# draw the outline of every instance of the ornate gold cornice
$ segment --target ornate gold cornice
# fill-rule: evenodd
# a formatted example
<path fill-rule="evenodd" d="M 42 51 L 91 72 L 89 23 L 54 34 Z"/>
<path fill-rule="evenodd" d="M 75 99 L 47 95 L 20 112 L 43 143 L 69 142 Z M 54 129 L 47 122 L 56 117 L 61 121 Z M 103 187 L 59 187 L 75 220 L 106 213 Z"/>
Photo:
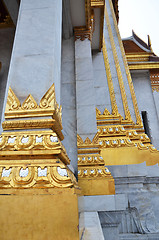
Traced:
<path fill-rule="evenodd" d="M 155 69 L 159 68 L 159 62 L 139 62 L 135 63 L 137 62 L 131 63 L 129 61 L 129 69 L 132 70 L 146 70 Z"/>
<path fill-rule="evenodd" d="M 9 88 L 6 107 L 5 112 L 5 116 L 6 122 L 5 120 L 2 124 L 4 130 L 26 129 L 31 129 L 50 128 L 56 132 L 62 141 L 64 137 L 63 138 L 62 129 L 62 112 L 61 114 L 62 107 L 57 104 L 55 94 L 55 90 L 54 83 L 44 95 L 41 100 L 39 106 L 31 94 L 27 97 L 25 101 L 21 104 L 19 100 L 13 91 L 10 86 Z M 43 118 L 44 119 L 37 119 L 37 117 Z M 52 117 L 49 120 L 48 117 Z M 32 119 L 35 118 L 36 116 L 36 119 Z"/>
<path fill-rule="evenodd" d="M 149 60 L 150 55 L 151 57 L 151 53 L 147 53 L 143 54 L 144 53 L 138 54 L 140 53 L 137 54 L 133 53 L 135 54 L 131 53 L 133 54 L 127 53 L 126 54 L 126 58 L 129 64 L 129 62 L 148 62 Z"/>
<path fill-rule="evenodd" d="M 0 187 L 1 189 L 12 188 L 22 189 L 27 188 L 70 188 L 74 187 L 78 189 L 79 189 L 77 182 L 72 172 L 59 160 L 58 159 L 59 164 L 48 164 L 45 166 L 42 161 L 38 163 L 35 165 L 24 166 L 20 163 L 15 164 L 17 165 L 11 163 L 7 165 L 0 166 Z"/>
<path fill-rule="evenodd" d="M 45 94 L 42 98 L 40 102 L 39 107 L 32 95 L 30 93 L 29 95 L 23 103 L 22 106 L 19 100 L 11 88 L 10 86 L 9 88 L 6 107 L 5 112 L 5 118 L 11 118 L 34 117 L 39 115 L 40 116 L 49 116 L 56 115 L 56 116 L 59 120 L 60 124 L 62 122 L 61 117 L 61 107 L 57 104 L 55 94 L 55 90 L 54 83 Z"/>
<path fill-rule="evenodd" d="M 91 7 L 104 7 L 105 3 L 105 0 L 91 0 Z"/>
<path fill-rule="evenodd" d="M 150 70 L 150 76 L 152 91 L 154 91 L 159 92 L 159 70 Z"/>
<path fill-rule="evenodd" d="M 91 42 L 92 38 L 92 33 L 91 29 L 88 30 L 83 27 L 75 27 L 74 30 L 75 41 L 78 39 L 82 41 L 84 41 L 86 39 L 90 40 Z"/>
<path fill-rule="evenodd" d="M 55 133 L 51 131 L 34 131 L 28 132 L 21 132 L 3 133 L 0 137 L 0 188 L 46 188 L 55 187 L 59 188 L 72 187 L 78 188 L 77 183 L 73 174 L 67 167 L 66 165 L 70 163 L 70 161 L 66 153 L 65 149 Z"/>

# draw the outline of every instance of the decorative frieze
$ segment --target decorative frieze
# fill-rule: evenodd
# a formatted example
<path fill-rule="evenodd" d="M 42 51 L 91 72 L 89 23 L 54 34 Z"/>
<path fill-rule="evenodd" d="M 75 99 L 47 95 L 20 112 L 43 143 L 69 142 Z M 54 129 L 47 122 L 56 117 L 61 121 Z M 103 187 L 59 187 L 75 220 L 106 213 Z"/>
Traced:
<path fill-rule="evenodd" d="M 154 91 L 159 92 L 159 71 L 157 74 L 156 70 L 154 73 L 154 71 L 150 71 L 150 76 L 152 91 Z"/>

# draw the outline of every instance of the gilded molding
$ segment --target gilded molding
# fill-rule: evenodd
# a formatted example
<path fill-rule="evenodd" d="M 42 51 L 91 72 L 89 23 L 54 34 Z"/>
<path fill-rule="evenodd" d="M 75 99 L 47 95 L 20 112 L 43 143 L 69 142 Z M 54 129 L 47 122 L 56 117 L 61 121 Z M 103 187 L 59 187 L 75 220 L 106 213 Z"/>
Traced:
<path fill-rule="evenodd" d="M 75 41 L 79 39 L 79 40 L 84 41 L 85 39 L 89 39 L 87 40 L 92 41 L 92 30 L 90 29 L 88 30 L 83 27 L 75 27 L 74 29 Z"/>
<path fill-rule="evenodd" d="M 62 128 L 59 124 L 55 119 L 35 119 L 37 120 L 32 119 L 30 120 L 8 120 L 3 122 L 2 124 L 3 130 L 13 130 L 14 132 L 15 128 L 17 130 L 36 129 L 51 129 L 55 132 L 56 132 L 60 139 L 61 140 L 65 139 L 64 138 L 63 134 L 61 130 Z"/>
<path fill-rule="evenodd" d="M 91 21 L 91 0 L 85 0 L 85 9 L 86 23 L 86 29 L 90 29 Z"/>
<path fill-rule="evenodd" d="M 129 69 L 126 58 L 124 49 L 122 41 L 120 35 L 119 30 L 117 24 L 116 18 L 114 12 L 112 2 L 113 1 L 109 0 L 109 2 L 113 18 L 116 31 L 118 38 L 119 43 L 121 52 L 125 67 L 127 77 L 130 90 L 133 103 L 135 113 L 136 117 L 136 124 L 142 126 L 143 126 L 140 114 L 138 107 L 137 101 L 133 85 Z"/>
<path fill-rule="evenodd" d="M 154 70 L 150 71 L 150 76 L 152 91 L 155 92 L 153 91 L 159 92 L 159 72 L 155 72 L 157 71 L 153 72 L 153 71 Z"/>
<path fill-rule="evenodd" d="M 6 107 L 5 112 L 5 118 L 7 120 L 2 123 L 2 126 L 4 130 L 26 129 L 52 128 L 50 129 L 54 130 L 57 133 L 62 141 L 64 137 L 61 130 L 62 130 L 62 107 L 57 104 L 55 94 L 55 90 L 54 83 L 44 95 L 40 101 L 40 102 L 39 106 L 31 94 L 26 98 L 26 99 L 21 106 L 21 104 L 19 100 L 13 91 L 10 86 L 9 88 Z M 35 117 L 43 117 L 43 119 L 27 119 L 29 118 L 33 118 Z M 44 117 L 52 117 L 49 119 Z"/>
<path fill-rule="evenodd" d="M 112 110 L 112 114 L 116 115 L 118 116 L 119 114 L 117 105 L 116 100 L 114 89 L 111 73 L 109 60 L 108 57 L 106 45 L 104 37 L 103 38 L 103 54 L 105 66 L 107 78 L 109 90 L 111 103 Z"/>
<path fill-rule="evenodd" d="M 95 165 L 93 166 L 98 165 L 103 165 L 104 161 L 102 157 L 98 154 L 93 154 L 89 155 L 85 154 L 83 155 L 78 155 L 78 166 L 88 166 L 88 165 L 90 166 Z"/>
<path fill-rule="evenodd" d="M 97 166 L 88 167 L 88 166 L 86 167 L 80 167 L 79 171 L 78 172 L 78 176 L 79 180 L 81 177 L 82 179 L 87 178 L 110 178 L 110 176 L 113 180 L 113 177 L 112 177 L 110 172 L 109 172 L 108 168 L 104 167 L 106 166 L 101 166 L 95 167 Z"/>
<path fill-rule="evenodd" d="M 38 131 L 40 132 L 34 131 L 28 131 L 26 132 L 13 132 L 3 133 L 0 137 L 0 160 L 7 159 L 10 155 L 10 157 L 19 156 L 22 154 L 21 159 L 26 155 L 28 160 L 34 157 L 29 155 L 31 154 L 32 155 L 34 151 L 36 154 L 36 158 L 38 158 L 38 156 L 42 156 L 44 158 L 48 156 L 54 155 L 60 158 L 65 164 L 69 164 L 70 162 L 65 149 L 57 135 L 57 134 L 51 131 L 47 132 L 48 131 Z M 6 150 L 7 152 L 7 157 L 2 157 L 6 155 Z"/>
<path fill-rule="evenodd" d="M 50 116 L 55 115 L 58 119 L 61 124 L 62 122 L 62 120 L 61 105 L 60 108 L 56 101 L 55 92 L 55 90 L 54 83 L 45 94 L 40 101 L 39 107 L 32 95 L 30 94 L 23 103 L 22 106 L 19 100 L 11 88 L 10 86 L 9 88 L 6 107 L 5 112 L 5 118 L 20 118 L 24 117 L 25 118 L 29 117 L 42 116 Z"/>
<path fill-rule="evenodd" d="M 149 61 L 149 57 L 152 55 L 150 53 L 140 54 L 136 54 L 126 53 L 126 58 L 128 62 L 128 64 L 133 62 L 145 62 Z"/>
<path fill-rule="evenodd" d="M 98 145 L 99 137 L 98 132 L 94 137 L 92 141 L 87 137 L 84 142 L 83 140 L 77 133 L 77 146 L 80 147 L 84 147 Z"/>
<path fill-rule="evenodd" d="M 21 109 L 26 110 L 36 109 L 38 106 L 36 102 L 30 93 L 29 95 L 23 103 L 21 107 Z"/>
<path fill-rule="evenodd" d="M 91 7 L 104 7 L 105 3 L 105 1 L 103 0 L 91 0 Z"/>
<path fill-rule="evenodd" d="M 44 165 L 37 164 L 36 166 L 26 166 L 21 164 L 17 164 L 17 166 L 15 166 L 11 164 L 6 166 L 0 167 L 0 187 L 1 189 L 12 188 L 18 188 L 22 189 L 29 188 L 70 188 L 74 187 L 78 189 L 79 188 L 77 184 L 77 182 L 72 172 L 59 160 L 59 164 L 55 165 L 51 164 L 46 166 Z"/>
<path fill-rule="evenodd" d="M 14 111 L 14 110 L 18 110 L 21 105 L 19 100 L 11 88 L 12 87 L 9 87 L 7 101 L 5 112 Z"/>
<path fill-rule="evenodd" d="M 131 63 L 129 61 L 129 65 L 128 69 L 131 70 L 145 70 L 158 69 L 159 67 L 159 62 L 152 62 L 154 63 L 150 62 L 137 62 L 139 63 L 135 62 Z"/>
<path fill-rule="evenodd" d="M 128 104 L 127 98 L 124 85 L 122 74 L 119 62 L 117 53 L 114 40 L 111 27 L 108 14 L 106 6 L 105 7 L 105 12 L 106 22 L 108 29 L 108 31 L 109 35 L 112 48 L 112 50 L 114 58 L 117 74 L 120 88 L 122 99 L 125 115 L 125 119 L 131 122 L 133 122 L 131 116 L 129 109 Z"/>

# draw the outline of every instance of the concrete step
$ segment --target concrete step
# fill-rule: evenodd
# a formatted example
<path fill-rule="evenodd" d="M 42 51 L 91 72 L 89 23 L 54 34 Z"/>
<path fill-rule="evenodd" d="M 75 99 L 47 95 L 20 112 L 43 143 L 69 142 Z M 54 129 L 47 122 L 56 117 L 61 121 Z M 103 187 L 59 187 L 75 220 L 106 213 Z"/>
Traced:
<path fill-rule="evenodd" d="M 159 240 L 159 233 L 154 233 L 149 234 L 119 234 L 119 239 L 122 240 Z"/>

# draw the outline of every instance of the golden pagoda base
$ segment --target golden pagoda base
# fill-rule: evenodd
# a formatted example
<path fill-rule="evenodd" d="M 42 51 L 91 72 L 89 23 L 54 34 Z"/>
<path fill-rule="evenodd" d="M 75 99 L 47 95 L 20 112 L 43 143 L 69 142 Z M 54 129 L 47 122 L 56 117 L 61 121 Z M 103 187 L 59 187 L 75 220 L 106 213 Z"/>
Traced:
<path fill-rule="evenodd" d="M 78 219 L 78 192 L 75 188 L 67 189 L 63 188 L 59 189 L 53 188 L 47 189 L 0 189 L 0 240 L 15 240 L 19 239 L 28 240 L 68 240 L 79 240 Z"/>
<path fill-rule="evenodd" d="M 82 193 L 82 195 L 86 196 L 97 195 L 114 195 L 115 193 L 115 185 L 114 180 L 112 176 L 109 177 L 111 178 L 95 178 L 83 179 L 85 178 L 79 179 L 78 184 L 81 189 Z"/>

